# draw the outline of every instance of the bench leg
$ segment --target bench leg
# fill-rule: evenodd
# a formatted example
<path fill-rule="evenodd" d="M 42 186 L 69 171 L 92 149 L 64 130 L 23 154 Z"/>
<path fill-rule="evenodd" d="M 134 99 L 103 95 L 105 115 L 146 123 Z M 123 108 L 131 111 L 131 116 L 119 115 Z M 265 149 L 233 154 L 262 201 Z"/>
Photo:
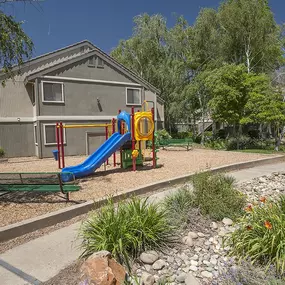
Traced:
<path fill-rule="evenodd" d="M 69 201 L 70 201 L 70 192 L 66 192 L 66 200 Z"/>

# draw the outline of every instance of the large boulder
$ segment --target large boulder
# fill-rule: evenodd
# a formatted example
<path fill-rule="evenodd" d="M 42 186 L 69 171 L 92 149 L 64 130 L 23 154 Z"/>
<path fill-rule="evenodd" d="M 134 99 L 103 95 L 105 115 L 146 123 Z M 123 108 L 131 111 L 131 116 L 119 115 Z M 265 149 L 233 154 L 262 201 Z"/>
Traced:
<path fill-rule="evenodd" d="M 126 279 L 126 272 L 123 266 L 119 264 L 113 259 L 108 251 L 101 251 L 95 253 L 88 258 L 82 265 L 80 270 L 81 272 L 81 278 L 83 285 L 94 285 L 92 284 L 101 285 L 119 285 L 123 284 Z"/>

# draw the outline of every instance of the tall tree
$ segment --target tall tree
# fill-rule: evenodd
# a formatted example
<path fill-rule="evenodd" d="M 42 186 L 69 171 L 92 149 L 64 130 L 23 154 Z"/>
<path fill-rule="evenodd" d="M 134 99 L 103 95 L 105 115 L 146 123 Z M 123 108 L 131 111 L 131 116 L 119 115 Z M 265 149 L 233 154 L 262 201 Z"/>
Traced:
<path fill-rule="evenodd" d="M 246 105 L 249 96 L 245 81 L 247 76 L 246 69 L 245 65 L 236 65 L 232 64 L 230 65 L 225 65 L 210 72 L 206 79 L 206 85 L 211 95 L 211 98 L 209 102 L 209 106 L 211 110 L 211 114 L 213 119 L 219 122 L 224 122 L 230 125 L 234 125 L 234 131 L 237 132 L 239 139 L 240 131 L 240 125 L 241 121 L 244 116 L 245 105 Z"/>
<path fill-rule="evenodd" d="M 271 125 L 274 129 L 275 143 L 275 150 L 279 151 L 278 150 L 285 132 L 285 108 L 284 95 L 282 95 L 281 90 L 278 89 L 271 84 L 271 79 L 267 75 L 263 74 L 257 75 L 252 73 L 247 76 L 245 83 L 247 90 L 249 90 L 249 98 L 245 106 L 245 113 L 244 117 L 240 122 L 244 124 L 249 123 L 257 123 L 262 124 L 266 123 Z"/>
<path fill-rule="evenodd" d="M 30 58 L 32 54 L 33 47 L 33 43 L 31 39 L 26 35 L 22 28 L 23 22 L 18 22 L 11 16 L 6 14 L 2 11 L 0 6 L 0 62 L 1 71 L 5 76 L 2 82 L 2 86 L 5 83 L 5 79 L 14 77 L 15 71 L 14 67 L 17 66 L 18 68 L 18 73 L 20 70 L 20 68 L 24 61 Z M 35 1 L 6 1 L 4 0 L 0 2 L 0 5 L 7 3 L 16 2 L 37 2 Z"/>
<path fill-rule="evenodd" d="M 284 41 L 280 28 L 275 21 L 267 0 L 227 0 L 221 4 L 218 10 L 218 17 L 220 25 L 220 31 L 222 51 L 224 58 L 228 63 L 245 64 L 247 68 L 248 73 L 252 71 L 257 72 L 273 72 L 283 61 L 283 51 Z"/>

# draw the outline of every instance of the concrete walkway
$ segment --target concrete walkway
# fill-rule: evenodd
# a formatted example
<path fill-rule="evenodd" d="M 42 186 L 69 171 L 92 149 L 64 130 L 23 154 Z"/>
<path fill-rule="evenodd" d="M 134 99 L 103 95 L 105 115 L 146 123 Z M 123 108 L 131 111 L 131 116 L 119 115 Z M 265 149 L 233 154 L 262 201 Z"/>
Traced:
<path fill-rule="evenodd" d="M 72 262 L 76 261 L 80 254 L 79 243 L 77 236 L 77 234 L 80 223 L 77 223 L 67 227 L 62 228 L 42 237 L 36 239 L 14 248 L 0 255 L 0 285 L 21 285 L 34 284 L 36 285 L 46 281 L 58 274 L 63 269 L 70 265 Z M 239 171 L 231 172 L 230 175 L 234 176 L 238 182 L 242 182 L 274 172 L 285 170 L 285 163 L 279 163 L 277 164 L 267 165 Z M 162 199 L 167 195 L 176 189 L 170 190 L 150 196 L 151 201 L 157 201 Z"/>

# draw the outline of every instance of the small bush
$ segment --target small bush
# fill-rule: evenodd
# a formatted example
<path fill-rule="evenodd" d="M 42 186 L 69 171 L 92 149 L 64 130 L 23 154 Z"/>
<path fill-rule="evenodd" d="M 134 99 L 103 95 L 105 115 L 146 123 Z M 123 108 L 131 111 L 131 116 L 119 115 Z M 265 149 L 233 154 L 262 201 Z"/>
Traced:
<path fill-rule="evenodd" d="M 248 212 L 240 219 L 238 224 L 239 226 L 237 230 L 229 237 L 227 241 L 231 246 L 230 254 L 242 258 L 244 257 L 252 259 L 253 262 L 258 262 L 268 267 L 273 264 L 280 274 L 285 274 L 285 244 L 284 240 L 285 234 L 285 199 L 283 196 L 279 201 L 273 202 L 263 202 L 256 206 L 251 206 L 246 208 Z"/>
<path fill-rule="evenodd" d="M 216 174 L 214 175 L 208 172 L 194 175 L 193 180 L 195 203 L 200 209 L 203 215 L 208 215 L 212 218 L 217 220 L 221 220 L 225 217 L 234 219 L 242 214 L 242 210 L 244 206 L 246 201 L 245 196 L 234 188 L 234 178 L 221 174 Z"/>
<path fill-rule="evenodd" d="M 126 265 L 130 270 L 129 258 L 134 258 L 138 256 L 140 252 L 149 249 L 163 248 L 170 242 L 175 228 L 171 227 L 167 219 L 167 212 L 157 205 L 148 203 L 147 199 L 140 199 L 134 198 L 129 201 L 119 203 L 116 209 L 113 202 L 109 201 L 108 205 L 102 208 L 96 213 L 92 213 L 89 219 L 83 223 L 80 233 L 82 240 L 82 244 L 83 252 L 81 257 L 85 258 L 100 250 L 106 250 L 112 253 L 119 262 Z"/>
<path fill-rule="evenodd" d="M 183 188 L 177 191 L 177 192 L 166 197 L 163 204 L 165 209 L 169 214 L 170 220 L 175 222 L 176 225 L 181 224 L 187 222 L 188 218 L 189 210 L 193 207 L 194 203 L 194 198 L 193 194 L 187 189 Z"/>
<path fill-rule="evenodd" d="M 212 139 L 214 140 L 207 141 L 205 144 L 206 147 L 209 148 L 217 150 L 225 150 L 226 148 L 226 144 L 224 140 L 218 139 Z"/>
<path fill-rule="evenodd" d="M 156 130 L 157 139 L 160 140 L 171 139 L 171 135 L 164 129 L 162 129 L 157 131 Z"/>
<path fill-rule="evenodd" d="M 266 273 L 263 267 L 257 266 L 252 265 L 250 262 L 242 261 L 239 266 L 234 265 L 230 264 L 226 264 L 223 268 L 221 273 L 217 281 L 213 282 L 216 285 L 285 285 L 285 281 L 283 281 L 275 276 L 273 269 Z"/>
<path fill-rule="evenodd" d="M 239 144 L 239 149 L 243 149 L 250 148 L 247 146 L 249 146 L 251 141 L 250 137 L 246 136 L 240 136 L 239 139 L 235 137 L 232 137 L 227 140 L 226 147 L 227 150 L 237 150 L 238 148 L 238 142 Z"/>
<path fill-rule="evenodd" d="M 4 157 L 5 153 L 3 148 L 0 147 L 0 158 Z"/>

